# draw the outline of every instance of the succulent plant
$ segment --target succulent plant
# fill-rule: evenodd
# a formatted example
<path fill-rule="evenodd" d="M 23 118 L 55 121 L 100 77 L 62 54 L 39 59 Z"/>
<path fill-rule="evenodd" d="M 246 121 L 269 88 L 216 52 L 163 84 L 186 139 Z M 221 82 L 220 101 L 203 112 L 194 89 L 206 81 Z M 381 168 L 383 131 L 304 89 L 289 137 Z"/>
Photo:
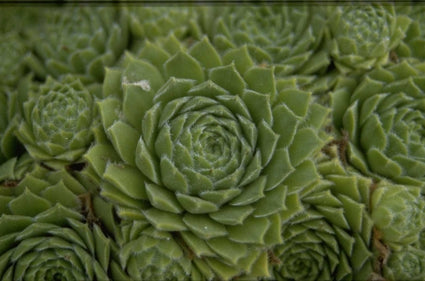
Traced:
<path fill-rule="evenodd" d="M 6 214 L 30 216 L 34 216 L 43 211 L 45 211 L 59 203 L 64 207 L 81 212 L 89 212 L 85 209 L 90 205 L 84 201 L 87 196 L 96 194 L 96 190 L 92 189 L 91 186 L 86 187 L 68 172 L 64 170 L 51 171 L 38 165 L 32 166 L 31 158 L 27 157 L 21 157 L 14 166 L 14 174 L 22 177 L 10 177 L 5 180 L 12 180 L 12 184 L 5 186 L 0 185 L 0 214 Z M 26 171 L 23 177 L 21 171 Z"/>
<path fill-rule="evenodd" d="M 424 280 L 425 276 L 425 251 L 416 248 L 411 246 L 409 246 L 400 251 L 392 252 L 386 265 L 384 268 L 384 275 L 386 279 L 391 281 L 404 280 L 410 280 L 415 281 Z"/>
<path fill-rule="evenodd" d="M 348 155 L 350 163 L 364 173 L 373 175 L 382 178 L 388 178 L 398 183 L 422 186 L 425 175 L 425 151 L 423 145 L 423 120 L 425 97 L 424 92 L 425 88 L 423 71 L 424 65 L 418 64 L 412 65 L 405 61 L 386 68 L 377 68 L 367 74 L 358 82 L 349 87 L 340 87 L 332 93 L 334 123 L 337 128 L 346 133 L 349 141 Z"/>
<path fill-rule="evenodd" d="M 325 152 L 318 155 L 318 170 L 323 178 L 302 191 L 293 195 L 293 203 L 284 213 L 283 217 L 288 218 L 283 224 L 282 229 L 283 243 L 275 248 L 274 255 L 279 261 L 274 268 L 275 279 L 280 280 L 368 280 L 372 271 L 372 254 L 370 248 L 373 223 L 368 213 L 369 191 L 372 181 L 367 178 L 346 171 L 338 158 L 337 145 L 326 146 Z"/>
<path fill-rule="evenodd" d="M 79 159 L 90 145 L 93 139 L 93 132 L 96 122 L 93 93 L 81 83 L 79 79 L 72 75 L 66 75 L 61 81 L 57 81 L 50 77 L 48 77 L 45 83 L 35 87 L 35 90 L 29 92 L 27 99 L 24 103 L 21 121 L 16 133 L 18 138 L 24 145 L 33 158 L 46 164 L 52 167 L 59 167 L 65 164 L 69 164 Z"/>
<path fill-rule="evenodd" d="M 120 246 L 120 250 L 119 254 L 121 262 L 126 272 L 128 272 L 132 280 L 192 280 L 191 276 L 192 262 L 184 252 L 183 248 L 175 241 L 173 236 L 169 233 L 156 230 L 152 227 L 142 228 L 139 227 L 139 233 L 133 232 L 130 236 L 126 237 L 127 242 Z M 136 225 L 132 224 L 132 228 L 136 230 Z"/>
<path fill-rule="evenodd" d="M 425 229 L 425 201 L 421 195 L 421 189 L 418 187 L 411 187 L 381 183 L 379 187 L 373 192 L 371 200 L 371 216 L 375 225 L 381 233 L 382 241 L 394 249 L 399 249 L 401 245 L 406 245 L 418 242 L 420 233 Z"/>
<path fill-rule="evenodd" d="M 128 55 L 122 68 L 107 69 L 103 91 L 105 98 L 98 103 L 107 141 L 100 142 L 89 150 L 85 158 L 104 181 L 101 194 L 119 206 L 118 214 L 127 219 L 147 219 L 158 231 L 178 232 L 196 257 L 203 257 L 221 279 L 229 279 L 242 273 L 267 276 L 267 254 L 264 248 L 281 243 L 279 212 L 285 209 L 287 186 L 303 186 L 317 179 L 317 174 L 311 156 L 319 150 L 323 141 L 317 134 L 329 111 L 318 104 L 311 104 L 311 93 L 289 88 L 277 94 L 272 68 L 254 66 L 246 48 L 236 49 L 222 59 L 205 37 L 187 51 L 181 50 L 169 54 L 165 49 L 150 43 L 145 46 L 139 59 Z"/>
<path fill-rule="evenodd" d="M 20 37 L 18 33 L 14 32 L 10 32 L 3 34 L 0 33 L 0 78 L 1 76 L 0 85 L 0 91 L 4 91 L 8 88 L 16 86 L 20 78 L 24 75 L 25 71 L 25 63 L 24 58 L 27 52 L 28 52 L 28 48 L 24 40 Z"/>
<path fill-rule="evenodd" d="M 254 6 L 203 6 L 197 1 L 185 6 L 124 6 L 117 3 L 109 8 L 63 3 L 38 8 L 14 6 L 0 8 L 0 280 L 92 280 L 96 281 L 171 280 L 211 281 L 216 280 L 306 280 L 425 280 L 425 120 L 425 67 L 423 6 L 380 3 L 347 5 L 270 5 L 261 0 Z"/>
<path fill-rule="evenodd" d="M 104 73 L 104 67 L 114 64 L 119 58 L 128 44 L 128 20 L 125 10 L 114 7 L 86 7 L 80 6 L 72 7 L 68 6 L 62 8 L 52 7 L 40 9 L 42 19 L 39 24 L 27 29 L 25 33 L 29 41 L 34 48 L 33 55 L 27 58 L 27 64 L 39 77 L 44 79 L 48 74 L 56 78 L 62 75 L 69 74 L 78 74 L 84 83 L 97 81 L 101 83 Z"/>
<path fill-rule="evenodd" d="M 133 36 L 133 45 L 137 46 L 137 41 L 150 40 L 156 40 L 160 37 L 165 37 L 172 33 L 180 40 L 185 40 L 190 38 L 195 39 L 199 39 L 201 32 L 197 20 L 198 14 L 196 8 L 183 6 L 161 7 L 146 7 L 138 6 L 129 9 L 129 25 L 131 33 Z"/>
<path fill-rule="evenodd" d="M 406 36 L 395 50 L 396 56 L 403 58 L 412 58 L 419 59 L 423 60 L 425 57 L 425 53 L 422 47 L 425 42 L 425 36 L 424 32 L 425 28 L 425 21 L 422 15 L 424 14 L 425 10 L 422 5 L 413 5 L 413 2 L 412 5 L 404 5 L 396 6 L 398 13 L 409 17 L 412 21 L 408 28 L 406 32 Z"/>
<path fill-rule="evenodd" d="M 335 65 L 341 73 L 346 73 L 354 71 L 365 71 L 377 66 L 384 65 L 389 61 L 390 51 L 396 47 L 404 37 L 411 20 L 407 17 L 397 17 L 393 4 L 374 5 L 370 4 L 363 4 L 361 5 L 345 5 L 335 6 L 329 9 L 329 18 L 333 18 L 329 23 L 330 35 L 328 39 L 328 45 L 329 51 Z"/>
<path fill-rule="evenodd" d="M 59 280 L 110 280 L 108 273 L 111 256 L 111 249 L 113 242 L 105 236 L 97 225 L 90 229 L 89 225 L 82 222 L 82 215 L 77 212 L 58 204 L 33 217 L 22 215 L 8 215 L 4 214 L 0 216 L 0 275 L 4 281 L 21 280 L 46 280 L 50 281 Z M 17 209 L 17 213 L 25 213 L 25 209 L 28 210 L 28 201 L 22 212 Z"/>
<path fill-rule="evenodd" d="M 211 7 L 210 23 L 206 27 L 215 46 L 221 51 L 226 51 L 246 45 L 256 64 L 274 65 L 277 76 L 282 76 L 290 74 L 311 74 L 321 70 L 329 64 L 329 60 L 326 51 L 319 51 L 326 25 L 324 10 L 318 6 L 296 5 L 281 5 L 267 6 L 263 5 L 254 7 Z"/>

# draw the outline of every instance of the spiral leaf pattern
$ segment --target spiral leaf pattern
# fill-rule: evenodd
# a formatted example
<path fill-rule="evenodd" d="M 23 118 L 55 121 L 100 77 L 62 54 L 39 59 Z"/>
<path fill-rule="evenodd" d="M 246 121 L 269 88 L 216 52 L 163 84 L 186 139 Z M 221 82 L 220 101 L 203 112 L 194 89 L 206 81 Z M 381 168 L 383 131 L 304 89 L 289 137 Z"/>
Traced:
<path fill-rule="evenodd" d="M 390 257 L 384 270 L 384 277 L 391 281 L 400 280 L 423 280 L 425 277 L 425 251 L 410 246 L 399 251 L 393 252 Z"/>
<path fill-rule="evenodd" d="M 53 8 L 45 8 L 40 11 L 40 23 L 28 29 L 25 33 L 34 48 L 31 56 L 27 58 L 27 64 L 39 77 L 43 79 L 50 75 L 56 78 L 66 74 L 75 74 L 84 82 L 101 82 L 104 75 L 104 67 L 114 64 L 119 58 L 128 44 L 128 23 L 127 14 L 124 10 L 113 7 L 81 7 L 68 7 L 61 9 Z"/>
<path fill-rule="evenodd" d="M 50 281 L 59 280 L 110 280 L 108 273 L 111 255 L 110 255 L 112 241 L 103 234 L 96 224 L 92 230 L 88 225 L 81 222 L 82 218 L 80 214 L 59 204 L 33 217 L 22 215 L 8 215 L 4 214 L 0 216 L 0 275 L 4 281 L 21 280 L 46 280 Z"/>
<path fill-rule="evenodd" d="M 365 76 L 353 87 L 341 87 L 332 93 L 334 113 L 334 122 L 339 129 L 348 133 L 349 139 L 349 160 L 354 166 L 364 173 L 383 178 L 388 178 L 398 183 L 403 184 L 422 186 L 425 171 L 422 124 L 423 119 L 424 87 L 422 82 L 423 76 L 423 65 L 418 64 L 413 65 L 405 61 L 387 68 L 377 68 Z"/>
<path fill-rule="evenodd" d="M 372 264 L 373 256 L 370 247 L 373 222 L 368 212 L 370 179 L 354 174 L 345 170 L 336 156 L 336 145 L 329 147 L 329 154 L 321 153 L 318 157 L 318 170 L 323 178 L 301 193 L 301 196 L 293 194 L 293 205 L 288 210 L 283 212 L 288 220 L 284 222 L 282 229 L 283 244 L 276 247 L 274 254 L 280 261 L 274 268 L 275 278 L 281 280 L 367 280 L 372 272 Z"/>
<path fill-rule="evenodd" d="M 410 25 L 406 32 L 406 36 L 395 50 L 396 55 L 401 58 L 405 58 L 407 59 L 411 58 L 423 60 L 425 58 L 425 54 L 422 47 L 425 42 L 424 31 L 425 25 L 425 21 L 422 16 L 425 11 L 423 6 L 416 5 L 412 6 L 407 5 L 405 6 L 396 6 L 396 10 L 398 14 L 402 16 L 407 17 L 412 20 Z"/>
<path fill-rule="evenodd" d="M 22 37 L 16 32 L 11 31 L 5 34 L 0 33 L 0 58 L 2 62 L 0 65 L 0 77 L 2 77 L 0 84 L 0 92 L 6 91 L 7 88 L 16 86 L 20 78 L 24 75 L 25 71 L 25 64 L 24 57 L 28 51 L 28 47 Z"/>
<path fill-rule="evenodd" d="M 319 50 L 326 25 L 324 10 L 317 6 L 313 8 L 305 5 L 287 6 L 275 6 L 210 8 L 210 24 L 206 24 L 214 44 L 221 51 L 226 51 L 246 45 L 250 54 L 256 62 L 275 66 L 275 71 L 278 76 L 282 76 L 290 74 L 313 74 L 327 67 L 329 61 L 327 53 Z"/>
<path fill-rule="evenodd" d="M 329 22 L 330 36 L 328 41 L 329 51 L 336 66 L 340 72 L 345 73 L 356 71 L 364 71 L 374 67 L 387 64 L 390 51 L 396 47 L 404 37 L 411 20 L 406 17 L 397 18 L 393 5 L 361 5 L 345 6 L 334 6 L 329 12 L 329 15 L 333 20 Z"/>
<path fill-rule="evenodd" d="M 382 183 L 380 187 L 375 190 L 372 196 L 372 211 L 371 215 L 377 228 L 382 232 L 382 240 L 393 248 L 397 249 L 401 245 L 407 245 L 418 241 L 420 233 L 425 229 L 425 216 L 424 212 L 425 206 L 425 202 L 421 194 L 421 189 L 417 187 L 412 187 L 392 185 Z"/>
<path fill-rule="evenodd" d="M 154 9 L 147 7 L 135 7 L 129 10 L 129 14 L 130 30 L 135 39 L 142 39 L 157 40 L 158 37 L 165 37 L 172 33 L 179 39 L 183 40 L 190 36 L 199 37 L 200 31 L 197 21 L 198 13 L 195 12 L 196 8 L 180 6 L 176 6 L 172 7 L 157 7 Z"/>
<path fill-rule="evenodd" d="M 101 194 L 121 206 L 123 215 L 135 217 L 137 212 L 142 212 L 142 217 L 160 231 L 179 232 L 191 251 L 198 257 L 204 257 L 210 267 L 224 280 L 243 273 L 268 276 L 266 247 L 281 243 L 280 228 L 280 212 L 286 208 L 287 184 L 303 187 L 317 178 L 317 173 L 311 158 L 320 148 L 322 141 L 318 131 L 327 116 L 327 110 L 317 104 L 311 105 L 311 94 L 297 89 L 292 89 L 276 93 L 273 69 L 253 66 L 246 68 L 247 59 L 252 62 L 246 48 L 236 49 L 228 65 L 205 37 L 188 51 L 178 51 L 172 55 L 158 45 L 146 44 L 139 59 L 128 56 L 123 69 L 108 69 L 104 85 L 105 98 L 98 103 L 105 132 L 111 144 L 100 143 L 87 152 L 86 159 L 104 180 Z M 162 63 L 151 59 L 166 54 Z M 171 36 L 163 45 L 171 45 L 175 37 Z M 214 59 L 205 60 L 206 52 Z M 123 209 L 133 208 L 132 214 Z M 104 155 L 112 155 L 107 162 Z"/>
<path fill-rule="evenodd" d="M 93 128 L 96 123 L 94 119 L 94 111 L 93 94 L 75 76 L 69 75 L 64 77 L 61 81 L 57 81 L 49 77 L 45 83 L 36 87 L 35 91 L 31 91 L 23 106 L 23 111 L 21 120 L 16 133 L 18 137 L 32 157 L 54 167 L 75 162 L 85 152 L 93 139 Z"/>

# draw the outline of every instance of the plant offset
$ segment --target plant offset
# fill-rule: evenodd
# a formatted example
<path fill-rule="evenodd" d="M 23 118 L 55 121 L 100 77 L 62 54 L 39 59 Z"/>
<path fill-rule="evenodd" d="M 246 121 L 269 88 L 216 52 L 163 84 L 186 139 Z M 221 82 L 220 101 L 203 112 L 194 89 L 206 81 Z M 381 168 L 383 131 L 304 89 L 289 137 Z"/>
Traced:
<path fill-rule="evenodd" d="M 312 280 L 425 280 L 425 96 L 424 7 L 412 5 L 373 4 L 343 5 L 253 5 L 131 6 L 119 5 L 104 7 L 64 4 L 36 7 L 0 7 L 0 48 L 0 279 L 5 281 L 140 280 Z"/>

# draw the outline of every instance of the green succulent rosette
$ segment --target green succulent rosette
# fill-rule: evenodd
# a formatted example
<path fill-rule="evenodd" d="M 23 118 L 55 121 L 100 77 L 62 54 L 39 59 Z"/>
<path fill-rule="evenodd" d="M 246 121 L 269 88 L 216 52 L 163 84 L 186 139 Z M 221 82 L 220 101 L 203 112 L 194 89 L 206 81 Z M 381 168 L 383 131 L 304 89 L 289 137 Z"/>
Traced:
<path fill-rule="evenodd" d="M 249 52 L 256 64 L 262 64 L 273 65 L 277 76 L 285 76 L 289 74 L 313 74 L 325 69 L 329 63 L 328 53 L 320 49 L 326 26 L 325 10 L 318 6 L 296 5 L 280 5 L 268 6 L 264 5 L 253 7 L 230 7 L 220 8 L 214 7 L 209 11 L 210 15 L 206 25 L 207 31 L 217 49 L 224 52 L 243 46 L 247 46 Z"/>
<path fill-rule="evenodd" d="M 349 140 L 348 155 L 350 163 L 363 173 L 373 175 L 379 178 L 388 178 L 398 183 L 403 184 L 422 186 L 425 174 L 425 151 L 423 145 L 423 118 L 425 98 L 424 92 L 425 86 L 424 81 L 425 77 L 423 73 L 424 66 L 420 64 L 411 64 L 404 62 L 385 68 L 377 68 L 349 86 L 342 84 L 331 94 L 332 98 L 333 116 L 335 127 L 345 134 Z"/>
<path fill-rule="evenodd" d="M 91 229 L 87 223 L 80 222 L 83 220 L 82 214 L 58 204 L 34 216 L 1 214 L 0 219 L 0 275 L 4 281 L 21 280 L 95 280 L 99 281 L 112 280 L 107 276 L 110 268 L 112 241 L 103 234 L 99 226 L 95 225 Z M 28 209 L 28 201 L 25 206 L 16 209 L 17 213 L 25 213 Z"/>
<path fill-rule="evenodd" d="M 425 228 L 425 201 L 421 194 L 421 189 L 418 187 L 411 187 L 391 184 L 383 182 L 372 194 L 371 203 L 371 216 L 377 229 L 380 231 L 382 241 L 393 249 L 398 250 L 401 246 L 411 244 L 419 241 L 420 234 Z"/>
<path fill-rule="evenodd" d="M 341 5 L 330 8 L 328 16 L 332 19 L 328 22 L 330 34 L 328 40 L 328 48 L 334 64 L 340 72 L 345 73 L 358 71 L 363 72 L 377 66 L 384 65 L 389 62 L 390 53 L 400 42 L 405 37 L 405 33 L 411 21 L 408 17 L 396 15 L 394 5 L 390 4 L 375 5 L 371 4 Z"/>
<path fill-rule="evenodd" d="M 221 57 L 205 37 L 187 51 L 176 43 L 172 35 L 164 45 L 167 49 L 147 42 L 138 60 L 128 54 L 122 68 L 107 69 L 103 91 L 105 97 L 98 105 L 106 137 L 89 150 L 85 158 L 104 181 L 100 193 L 117 205 L 118 215 L 125 219 L 148 220 L 157 231 L 178 232 L 196 257 L 202 257 L 220 278 L 229 279 L 238 275 L 268 276 L 266 248 L 281 243 L 280 228 L 280 212 L 286 209 L 287 186 L 305 186 L 318 177 L 312 158 L 324 143 L 318 132 L 328 113 L 327 109 L 312 102 L 311 93 L 292 88 L 281 92 L 276 92 L 273 68 L 255 66 L 245 46 Z M 173 53 L 166 50 L 178 49 Z"/>
<path fill-rule="evenodd" d="M 280 280 L 368 280 L 373 270 L 372 265 L 373 255 L 370 250 L 373 223 L 369 214 L 369 190 L 372 183 L 370 179 L 353 174 L 345 169 L 339 159 L 336 145 L 328 145 L 322 150 L 326 151 L 317 156 L 318 166 L 318 171 L 323 178 L 300 192 L 293 194 L 294 198 L 292 205 L 284 212 L 282 230 L 283 243 L 272 250 L 277 261 L 274 270 L 274 279 Z"/>
<path fill-rule="evenodd" d="M 415 281 L 424 280 L 425 276 L 425 251 L 416 248 L 411 246 L 409 246 L 399 251 L 392 252 L 384 268 L 384 277 L 388 280 L 392 281 L 403 280 L 410 280 Z"/>
<path fill-rule="evenodd" d="M 121 267 L 113 266 L 113 272 L 118 280 L 212 280 L 214 276 L 209 269 L 210 277 L 202 275 L 198 268 L 197 264 L 207 268 L 204 262 L 199 259 L 193 259 L 181 238 L 176 234 L 157 230 L 145 222 L 139 221 L 127 221 L 119 226 L 120 230 L 117 238 L 119 247 L 119 256 Z"/>
<path fill-rule="evenodd" d="M 6 178 L 4 184 L 0 186 L 0 214 L 6 214 L 30 216 L 34 216 L 41 212 L 49 209 L 59 203 L 64 207 L 81 212 L 88 212 L 87 207 L 91 205 L 91 202 L 86 202 L 85 198 L 91 198 L 91 194 L 97 194 L 96 189 L 92 186 L 83 185 L 76 177 L 64 169 L 55 171 L 37 165 L 33 165 L 31 160 L 27 155 L 15 162 L 13 169 L 15 177 L 10 177 Z"/>
<path fill-rule="evenodd" d="M 180 40 L 185 40 L 191 38 L 195 38 L 199 39 L 201 32 L 197 20 L 199 12 L 195 7 L 180 6 L 164 7 L 142 7 L 133 7 L 129 9 L 129 25 L 131 33 L 133 37 L 133 45 L 138 42 L 148 39 L 149 40 L 155 40 L 159 37 L 165 37 L 172 33 Z"/>
<path fill-rule="evenodd" d="M 22 112 L 19 124 L 16 133 L 17 137 L 29 153 L 34 159 L 47 165 L 55 168 L 78 161 L 91 144 L 93 140 L 97 117 L 94 102 L 94 98 L 95 92 L 93 87 L 85 87 L 78 78 L 72 75 L 66 75 L 59 81 L 48 76 L 46 82 L 40 85 L 30 84 L 26 99 L 22 106 Z"/>
<path fill-rule="evenodd" d="M 396 10 L 398 14 L 404 15 L 409 17 L 412 21 L 409 27 L 406 32 L 406 36 L 395 50 L 396 55 L 400 58 L 408 58 L 419 59 L 421 60 L 425 58 L 425 53 L 422 46 L 425 42 L 425 21 L 423 17 L 425 10 L 422 5 L 415 5 L 413 2 L 409 5 L 402 5 L 396 6 Z"/>
<path fill-rule="evenodd" d="M 40 22 L 32 28 L 26 29 L 25 34 L 33 47 L 33 54 L 26 59 L 28 65 L 42 80 L 48 75 L 57 78 L 62 75 L 69 74 L 79 75 L 83 82 L 102 82 L 104 75 L 104 67 L 112 65 L 120 58 L 128 43 L 128 20 L 126 10 L 115 7 L 100 7 L 66 6 L 61 8 L 53 7 L 40 9 Z"/>
<path fill-rule="evenodd" d="M 28 47 L 21 36 L 16 32 L 9 32 L 4 34 L 0 33 L 0 78 L 1 76 L 0 85 L 0 92 L 5 92 L 9 88 L 14 88 L 17 84 L 19 80 L 25 73 L 26 69 L 25 62 L 24 58 L 28 51 Z"/>
<path fill-rule="evenodd" d="M 0 12 L 0 17 L 1 21 L 0 32 L 0 92 L 6 92 L 12 90 L 17 86 L 18 82 L 28 70 L 26 66 L 26 57 L 30 50 L 31 45 L 23 34 L 23 30 L 32 26 L 38 23 L 38 9 L 28 8 L 30 7 L 3 6 Z"/>
<path fill-rule="evenodd" d="M 122 264 L 125 264 L 129 273 L 134 280 L 190 280 L 191 266 L 191 261 L 185 255 L 182 248 L 174 241 L 171 234 L 166 232 L 161 232 L 151 228 L 144 231 L 141 236 L 125 244 L 122 248 L 120 254 Z"/>

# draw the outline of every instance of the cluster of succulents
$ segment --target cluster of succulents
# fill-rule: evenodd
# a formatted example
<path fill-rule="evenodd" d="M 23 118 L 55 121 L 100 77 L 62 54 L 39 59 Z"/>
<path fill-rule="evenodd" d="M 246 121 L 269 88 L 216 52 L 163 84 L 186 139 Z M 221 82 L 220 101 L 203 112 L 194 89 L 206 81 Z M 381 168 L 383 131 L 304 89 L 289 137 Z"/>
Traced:
<path fill-rule="evenodd" d="M 425 68 L 423 7 L 385 3 L 342 5 L 201 5 L 195 2 L 186 6 L 126 5 L 118 2 L 106 7 L 66 3 L 36 7 L 6 6 L 0 10 L 0 217 L 0 280 L 113 280 L 391 280 L 425 280 Z"/>

